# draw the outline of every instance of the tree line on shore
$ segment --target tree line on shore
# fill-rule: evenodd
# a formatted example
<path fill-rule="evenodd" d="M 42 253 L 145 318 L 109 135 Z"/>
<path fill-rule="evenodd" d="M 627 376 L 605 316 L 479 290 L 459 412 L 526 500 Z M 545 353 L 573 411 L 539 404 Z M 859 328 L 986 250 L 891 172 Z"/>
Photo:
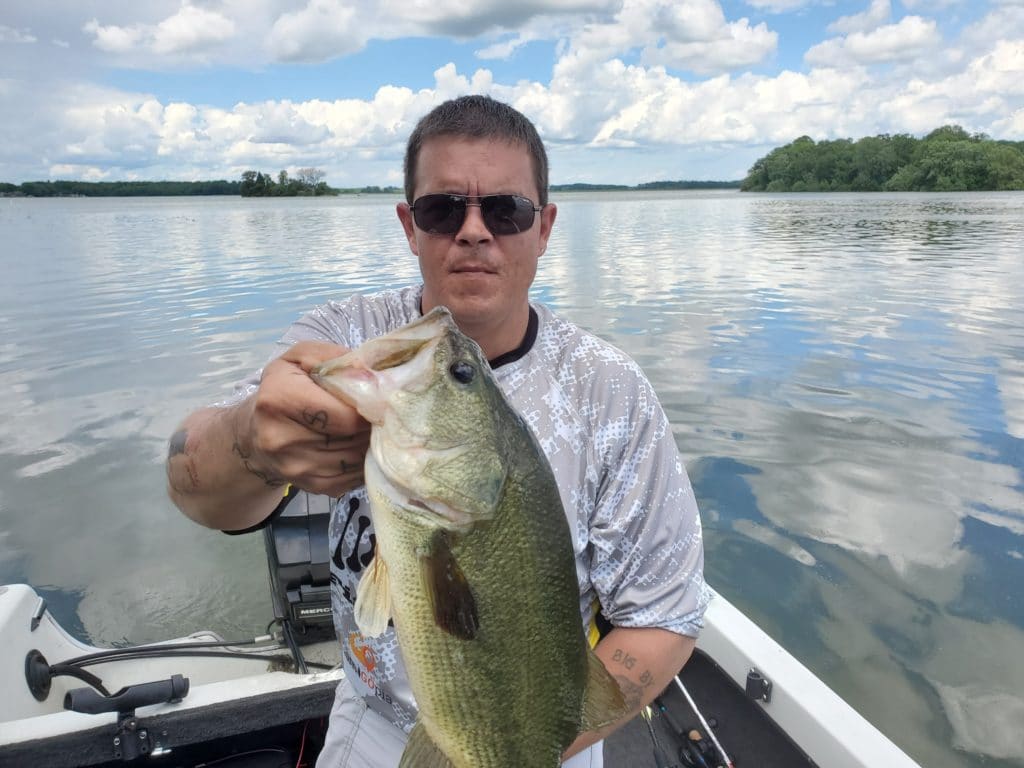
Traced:
<path fill-rule="evenodd" d="M 818 141 L 805 135 L 757 160 L 743 181 L 657 181 L 631 185 L 575 183 L 551 185 L 551 192 L 721 189 L 738 188 L 744 191 L 788 192 L 855 191 L 937 191 L 1024 190 L 1024 142 L 994 140 L 983 134 L 970 134 L 960 126 L 948 125 L 936 129 L 921 139 L 905 134 Z M 242 173 L 240 181 L 35 181 L 18 184 L 0 183 L 0 196 L 58 197 L 63 196 L 181 196 L 186 195 L 307 196 L 347 194 L 402 193 L 396 186 L 335 189 L 327 185 L 324 172 L 316 168 L 299 168 L 293 176 L 283 169 L 275 177 L 252 169 Z"/>
<path fill-rule="evenodd" d="M 101 197 L 146 196 L 239 195 L 241 183 L 236 181 L 215 180 L 211 181 L 129 181 L 95 182 L 68 180 L 56 180 L 54 181 L 33 181 L 20 184 L 0 183 L 0 196 L 55 197 L 76 197 L 80 196 Z"/>
<path fill-rule="evenodd" d="M 934 130 L 922 139 L 903 134 L 815 142 L 809 136 L 802 136 L 789 144 L 775 149 L 755 162 L 741 186 L 742 191 L 793 192 L 849 191 L 941 191 L 1024 190 L 1024 142 L 993 140 L 983 134 L 970 134 L 960 126 L 948 125 Z"/>

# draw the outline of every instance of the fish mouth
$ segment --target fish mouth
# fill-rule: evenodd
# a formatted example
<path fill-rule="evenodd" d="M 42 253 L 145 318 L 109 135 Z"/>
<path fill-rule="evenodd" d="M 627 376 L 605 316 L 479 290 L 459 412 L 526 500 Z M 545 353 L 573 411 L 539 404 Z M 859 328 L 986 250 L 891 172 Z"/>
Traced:
<path fill-rule="evenodd" d="M 397 367 L 411 361 L 429 342 L 435 342 L 449 329 L 455 326 L 450 312 L 444 307 L 436 307 L 431 312 L 401 328 L 378 338 L 369 340 L 356 349 L 338 358 L 325 362 L 313 370 L 312 374 L 317 381 L 345 368 L 361 368 L 371 371 L 382 371 Z"/>
<path fill-rule="evenodd" d="M 399 389 L 416 389 L 416 379 L 428 379 L 424 375 L 430 364 L 433 350 L 445 335 L 456 327 L 451 314 L 445 307 L 437 307 L 426 315 L 391 333 L 369 340 L 343 356 L 324 362 L 309 373 L 315 382 L 357 410 L 371 424 L 382 424 L 389 392 Z"/>

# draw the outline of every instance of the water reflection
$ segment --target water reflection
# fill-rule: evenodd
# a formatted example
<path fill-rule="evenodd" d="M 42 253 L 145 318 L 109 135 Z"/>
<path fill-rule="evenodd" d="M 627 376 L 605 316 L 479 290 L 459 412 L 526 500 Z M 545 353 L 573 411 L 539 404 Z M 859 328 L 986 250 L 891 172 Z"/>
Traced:
<path fill-rule="evenodd" d="M 927 766 L 1024 765 L 1019 729 L 1023 687 L 1024 607 L 1017 586 L 1024 581 L 1024 263 L 1024 198 L 1020 195 L 747 195 L 718 193 L 562 195 L 557 226 L 540 267 L 535 296 L 631 353 L 655 383 L 689 467 L 705 516 L 709 580 Z M 280 330 L 313 304 L 350 293 L 406 284 L 419 274 L 394 215 L 396 197 L 327 200 L 19 200 L 0 206 L 0 227 L 11 245 L 0 256 L 7 279 L 0 289 L 0 506 L 0 578 L 51 586 L 58 615 L 100 642 L 157 640 L 202 625 L 232 635 L 261 632 L 270 613 L 260 541 L 219 537 L 185 521 L 163 497 L 165 439 L 185 411 L 224 396 L 232 382 L 264 363 Z"/>
<path fill-rule="evenodd" d="M 964 636 L 959 652 L 968 654 L 997 634 L 1022 642 L 1019 603 L 999 598 L 1019 580 L 1022 481 L 1019 426 L 1022 346 L 1019 243 L 1024 241 L 1020 195 L 943 202 L 914 196 L 804 196 L 748 198 L 741 204 L 723 196 L 699 202 L 700 218 L 677 216 L 667 225 L 664 210 L 672 204 L 685 210 L 691 201 L 617 202 L 619 213 L 646 226 L 606 230 L 565 246 L 582 272 L 581 250 L 604 255 L 588 314 L 592 326 L 633 353 L 654 379 L 687 456 L 709 528 L 711 578 L 821 673 L 843 680 L 843 692 L 928 765 L 962 765 L 964 760 L 925 735 L 937 715 L 948 720 L 953 744 L 992 756 L 1024 759 L 1024 746 L 1005 716 L 989 718 L 995 705 L 1018 712 L 1022 674 L 1000 675 L 997 664 L 966 664 L 987 698 L 952 681 L 958 676 L 936 662 L 942 630 Z M 980 553 L 973 541 L 982 520 L 1003 551 Z M 787 594 L 794 579 L 820 599 L 794 609 Z M 820 642 L 807 642 L 805 616 L 820 616 Z M 976 607 L 954 628 L 949 617 L 969 601 Z M 564 284 L 573 272 L 546 278 Z M 996 731 L 980 737 L 982 721 Z"/>

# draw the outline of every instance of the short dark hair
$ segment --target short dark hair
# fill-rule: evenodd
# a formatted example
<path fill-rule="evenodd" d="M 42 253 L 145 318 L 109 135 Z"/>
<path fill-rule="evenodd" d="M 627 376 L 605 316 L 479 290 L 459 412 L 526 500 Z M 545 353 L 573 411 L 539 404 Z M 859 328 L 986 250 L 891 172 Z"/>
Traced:
<path fill-rule="evenodd" d="M 544 145 L 533 123 L 521 113 L 509 105 L 484 95 L 466 95 L 442 103 L 420 119 L 408 140 L 404 163 L 404 185 L 407 202 L 413 203 L 416 167 L 421 148 L 426 141 L 441 136 L 453 136 L 477 139 L 504 139 L 510 143 L 523 145 L 531 155 L 535 181 L 540 198 L 537 204 L 546 205 L 548 196 L 548 162 Z"/>

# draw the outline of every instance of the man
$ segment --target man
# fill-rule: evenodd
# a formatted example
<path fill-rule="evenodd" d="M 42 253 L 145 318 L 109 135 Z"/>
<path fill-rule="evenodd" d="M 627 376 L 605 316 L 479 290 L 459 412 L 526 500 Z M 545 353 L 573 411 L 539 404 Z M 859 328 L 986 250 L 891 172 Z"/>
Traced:
<path fill-rule="evenodd" d="M 461 330 L 479 343 L 507 397 L 532 427 L 553 468 L 572 531 L 580 586 L 581 619 L 589 624 L 596 601 L 613 626 L 595 651 L 619 682 L 631 707 L 628 717 L 601 732 L 584 732 L 566 752 L 567 766 L 601 766 L 600 740 L 658 695 L 691 654 L 709 596 L 702 577 L 703 553 L 697 508 L 667 421 L 646 379 L 631 359 L 527 298 L 556 217 L 556 206 L 548 202 L 547 154 L 533 124 L 514 109 L 484 96 L 466 96 L 440 105 L 420 121 L 409 140 L 405 162 L 405 195 L 396 212 L 422 272 L 423 285 L 330 303 L 303 316 L 283 337 L 284 352 L 242 386 L 233 402 L 192 413 L 171 439 L 168 468 L 170 496 L 189 517 L 209 527 L 235 532 L 264 525 L 280 502 L 282 484 L 339 497 L 330 526 L 333 609 L 347 673 L 336 698 L 320 767 L 396 766 L 415 711 L 392 629 L 376 640 L 360 637 L 351 612 L 356 584 L 372 556 L 374 538 L 361 471 L 368 443 L 368 425 L 350 408 L 319 388 L 306 374 L 319 363 L 408 322 L 439 305 L 448 306 Z"/>

